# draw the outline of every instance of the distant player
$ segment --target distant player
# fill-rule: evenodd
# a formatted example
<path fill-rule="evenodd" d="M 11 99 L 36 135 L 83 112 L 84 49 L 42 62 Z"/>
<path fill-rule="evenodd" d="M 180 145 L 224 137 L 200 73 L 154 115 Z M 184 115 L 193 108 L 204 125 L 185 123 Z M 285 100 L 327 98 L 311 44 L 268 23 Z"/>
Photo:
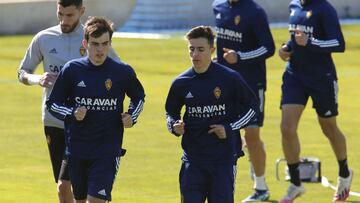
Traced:
<path fill-rule="evenodd" d="M 331 53 L 336 52 L 344 52 L 345 48 L 345 43 L 337 15 L 336 11 L 328 1 L 324 0 L 293 0 L 290 4 L 289 9 L 290 13 L 289 24 L 289 29 L 291 36 L 290 41 L 282 46 L 279 51 L 279 55 L 284 61 L 288 61 L 283 76 L 281 108 L 282 110 L 282 119 L 281 126 L 283 151 L 287 161 L 291 178 L 289 187 L 286 196 L 279 202 L 284 203 L 293 202 L 295 198 L 303 194 L 305 190 L 301 182 L 298 167 L 299 167 L 300 145 L 297 130 L 298 124 L 309 97 L 311 97 L 313 104 L 318 116 L 319 123 L 324 134 L 329 140 L 339 165 L 339 175 L 337 188 L 332 201 L 345 201 L 348 197 L 353 176 L 353 172 L 348 167 L 347 159 L 346 138 L 337 126 L 336 117 L 338 114 L 338 91 L 337 76 Z"/>
<path fill-rule="evenodd" d="M 60 73 L 47 103 L 47 107 L 51 114 L 65 122 L 66 154 L 69 160 L 69 169 L 75 200 L 79 203 L 85 202 L 94 203 L 110 201 L 112 188 L 119 166 L 120 158 L 123 154 L 121 150 L 124 128 L 130 128 L 135 124 L 144 104 L 144 90 L 133 69 L 129 65 L 113 60 L 107 56 L 111 45 L 111 39 L 113 31 L 111 23 L 100 17 L 92 17 L 86 22 L 83 45 L 87 51 L 88 57 L 73 60 L 65 64 Z M 131 99 L 128 111 L 124 112 L 122 105 L 126 94 Z"/>
<path fill-rule="evenodd" d="M 265 95 L 266 87 L 266 59 L 272 56 L 275 50 L 274 42 L 271 34 L 267 18 L 265 11 L 257 4 L 252 0 L 215 0 L 213 4 L 214 16 L 215 14 L 217 36 L 216 40 L 217 44 L 217 59 L 219 63 L 229 67 L 240 73 L 251 88 L 260 102 L 260 112 L 256 118 L 245 129 L 245 139 L 249 154 L 251 163 L 254 170 L 254 187 L 255 192 L 242 201 L 244 202 L 264 201 L 269 199 L 270 194 L 265 179 L 266 154 L 264 145 L 260 137 L 260 129 L 263 125 L 264 119 Z"/>
<path fill-rule="evenodd" d="M 187 203 L 204 203 L 205 201 L 217 203 L 234 203 L 234 188 L 237 160 L 242 153 L 239 129 L 246 127 L 259 111 L 259 105 L 257 99 L 246 83 L 238 73 L 226 67 L 211 61 L 211 54 L 215 51 L 214 44 L 214 34 L 208 26 L 199 26 L 190 30 L 186 35 L 192 67 L 187 70 L 174 80 L 169 91 L 166 102 L 167 125 L 170 132 L 177 136 L 182 136 L 182 146 L 184 153 L 182 158 L 183 162 L 180 173 L 180 186 L 182 202 Z M 181 109 L 185 105 L 185 112 L 181 119 Z"/>
<path fill-rule="evenodd" d="M 58 194 L 60 203 L 68 203 L 73 201 L 66 160 L 64 158 L 65 142 L 63 129 L 64 125 L 62 121 L 50 115 L 45 106 L 45 102 L 52 90 L 52 88 L 58 74 L 67 61 L 86 55 L 86 51 L 82 45 L 83 33 L 83 26 L 80 22 L 80 17 L 84 14 L 85 10 L 81 0 L 57 0 L 57 16 L 59 21 L 59 25 L 46 29 L 36 34 L 31 43 L 20 65 L 18 76 L 20 82 L 26 85 L 38 85 L 44 88 L 42 100 L 42 118 L 45 133 L 50 155 L 55 182 L 58 182 Z M 34 74 L 37 67 L 43 61 L 43 69 L 44 73 L 42 75 Z M 114 51 L 112 50 L 110 55 L 115 59 L 119 60 Z"/>

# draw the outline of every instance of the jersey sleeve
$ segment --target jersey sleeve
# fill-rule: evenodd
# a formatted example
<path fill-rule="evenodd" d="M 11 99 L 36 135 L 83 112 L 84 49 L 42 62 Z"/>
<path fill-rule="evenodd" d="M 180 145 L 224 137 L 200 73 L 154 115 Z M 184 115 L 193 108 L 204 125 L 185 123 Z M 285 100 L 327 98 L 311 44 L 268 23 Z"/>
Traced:
<path fill-rule="evenodd" d="M 131 71 L 126 91 L 127 96 L 131 99 L 130 100 L 128 111 L 132 118 L 133 123 L 134 125 L 137 121 L 138 116 L 139 116 L 143 109 L 145 94 L 144 89 L 142 85 L 138 79 L 134 71 L 131 68 Z"/>
<path fill-rule="evenodd" d="M 274 42 L 269 26 L 268 20 L 266 14 L 264 10 L 259 8 L 253 23 L 252 28 L 255 35 L 254 37 L 257 39 L 259 45 L 256 49 L 252 50 L 244 51 L 239 51 L 237 52 L 238 56 L 238 65 L 239 65 L 245 62 L 246 63 L 253 62 L 255 63 L 260 62 L 274 55 L 275 50 L 275 46 Z"/>
<path fill-rule="evenodd" d="M 345 50 L 345 43 L 341 28 L 336 11 L 332 6 L 328 5 L 327 7 L 324 7 L 323 11 L 321 14 L 321 24 L 325 32 L 326 39 L 323 39 L 309 38 L 307 45 L 308 48 L 315 52 L 331 53 L 332 52 L 344 52 Z"/>
<path fill-rule="evenodd" d="M 43 56 L 41 52 L 40 43 L 40 34 L 37 34 L 32 40 L 28 48 L 24 57 L 21 62 L 18 72 L 18 77 L 19 81 L 22 81 L 22 77 L 24 73 L 30 73 L 30 74 L 34 73 L 37 67 L 41 62 L 43 60 Z"/>
<path fill-rule="evenodd" d="M 71 88 L 70 84 L 72 84 L 69 71 L 67 67 L 68 65 L 69 64 L 65 64 L 64 68 L 61 70 L 54 85 L 53 89 L 47 101 L 46 102 L 46 106 L 49 112 L 55 117 L 61 120 L 66 120 L 64 119 L 68 116 L 72 116 L 73 114 L 73 107 L 69 105 L 68 100 L 70 94 L 70 90 Z"/>
<path fill-rule="evenodd" d="M 177 136 L 181 136 L 180 135 L 175 133 L 173 126 L 177 121 L 181 119 L 181 111 L 182 107 L 184 104 L 183 100 L 179 97 L 179 91 L 175 82 L 176 81 L 174 81 L 170 88 L 169 92 L 168 93 L 165 105 L 166 115 L 167 127 L 169 132 Z"/>
<path fill-rule="evenodd" d="M 259 102 L 254 94 L 243 78 L 239 75 L 241 74 L 236 74 L 235 84 L 235 98 L 236 102 L 238 105 L 236 108 L 237 113 L 237 117 L 231 120 L 228 126 L 232 131 L 238 130 L 243 128 L 247 126 L 249 122 L 253 120 L 260 111 Z"/>

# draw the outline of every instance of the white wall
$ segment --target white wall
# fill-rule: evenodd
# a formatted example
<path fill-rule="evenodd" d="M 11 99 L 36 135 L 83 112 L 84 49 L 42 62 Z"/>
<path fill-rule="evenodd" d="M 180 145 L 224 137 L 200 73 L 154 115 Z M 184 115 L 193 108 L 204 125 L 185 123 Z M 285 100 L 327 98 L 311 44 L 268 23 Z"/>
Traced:
<path fill-rule="evenodd" d="M 25 34 L 34 33 L 51 26 L 58 24 L 56 13 L 56 0 L 7 0 L 6 2 L 2 0 L 0 3 L 0 34 Z M 84 0 L 84 5 L 86 8 L 85 15 L 81 22 L 85 22 L 88 16 L 104 16 L 113 21 L 116 27 L 118 27 L 126 21 L 132 10 L 135 4 L 136 0 Z"/>

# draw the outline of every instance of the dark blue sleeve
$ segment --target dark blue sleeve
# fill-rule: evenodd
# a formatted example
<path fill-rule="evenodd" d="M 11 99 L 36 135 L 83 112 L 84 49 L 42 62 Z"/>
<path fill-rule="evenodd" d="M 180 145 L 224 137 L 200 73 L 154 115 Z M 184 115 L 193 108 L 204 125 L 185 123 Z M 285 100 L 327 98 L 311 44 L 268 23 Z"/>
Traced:
<path fill-rule="evenodd" d="M 308 42 L 306 46 L 308 48 L 315 52 L 329 53 L 334 52 L 344 52 L 345 50 L 345 43 L 340 24 L 337 15 L 336 10 L 330 5 L 325 5 L 321 14 L 320 21 L 321 19 L 321 25 L 324 30 L 326 38 L 324 39 L 309 38 Z"/>
<path fill-rule="evenodd" d="M 136 76 L 136 75 L 132 68 L 131 67 L 131 71 L 126 91 L 127 96 L 130 98 L 129 109 L 128 107 L 128 112 L 131 116 L 134 125 L 137 121 L 137 119 L 143 109 L 145 94 L 144 89 L 142 85 Z"/>
<path fill-rule="evenodd" d="M 175 82 L 173 82 L 172 86 L 171 86 L 167 97 L 165 106 L 166 114 L 167 125 L 169 132 L 177 136 L 181 136 L 180 135 L 175 133 L 173 127 L 173 126 L 176 122 L 177 121 L 181 119 L 181 111 L 182 107 L 184 104 L 183 99 L 179 97 L 180 90 L 179 92 L 179 90 L 176 86 Z"/>
<path fill-rule="evenodd" d="M 230 121 L 227 126 L 227 131 L 230 130 L 234 131 L 237 130 L 244 128 L 249 124 L 249 122 L 253 120 L 260 111 L 259 102 L 256 97 L 252 90 L 250 88 L 240 74 L 236 74 L 235 77 L 234 83 L 235 88 L 235 92 L 234 96 L 237 104 L 236 111 L 238 116 Z"/>
<path fill-rule="evenodd" d="M 262 61 L 274 55 L 275 50 L 275 46 L 274 42 L 269 26 L 268 20 L 265 12 L 263 9 L 257 8 L 257 13 L 255 18 L 253 18 L 254 21 L 252 26 L 254 34 L 255 34 L 254 39 L 255 37 L 258 42 L 258 46 L 259 45 L 256 49 L 247 51 L 246 52 L 240 51 L 237 52 L 239 61 L 236 63 L 239 65 L 245 63 L 257 63 Z"/>
<path fill-rule="evenodd" d="M 60 72 L 55 83 L 52 91 L 47 101 L 46 102 L 46 107 L 50 113 L 51 114 L 55 117 L 61 120 L 65 120 L 65 117 L 74 115 L 73 114 L 73 107 L 69 105 L 68 100 L 69 96 L 69 92 L 71 88 L 69 85 L 73 83 L 70 80 L 70 75 L 67 63 Z"/>

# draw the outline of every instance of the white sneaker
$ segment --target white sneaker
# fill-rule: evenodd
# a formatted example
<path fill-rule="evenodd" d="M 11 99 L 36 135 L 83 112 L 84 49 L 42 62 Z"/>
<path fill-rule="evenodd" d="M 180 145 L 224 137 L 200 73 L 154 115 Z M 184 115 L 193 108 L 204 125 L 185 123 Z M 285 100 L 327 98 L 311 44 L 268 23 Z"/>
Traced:
<path fill-rule="evenodd" d="M 354 174 L 352 170 L 350 169 L 349 171 L 350 173 L 348 177 L 346 178 L 338 177 L 338 180 L 337 189 L 334 195 L 333 200 L 334 202 L 339 201 L 347 201 L 345 200 L 349 197 L 351 182 L 352 184 L 353 174 Z"/>
<path fill-rule="evenodd" d="M 299 186 L 296 186 L 293 184 L 291 182 L 288 188 L 287 193 L 283 199 L 278 202 L 281 203 L 291 203 L 295 200 L 294 199 L 300 196 L 305 193 L 305 190 L 303 185 Z"/>

